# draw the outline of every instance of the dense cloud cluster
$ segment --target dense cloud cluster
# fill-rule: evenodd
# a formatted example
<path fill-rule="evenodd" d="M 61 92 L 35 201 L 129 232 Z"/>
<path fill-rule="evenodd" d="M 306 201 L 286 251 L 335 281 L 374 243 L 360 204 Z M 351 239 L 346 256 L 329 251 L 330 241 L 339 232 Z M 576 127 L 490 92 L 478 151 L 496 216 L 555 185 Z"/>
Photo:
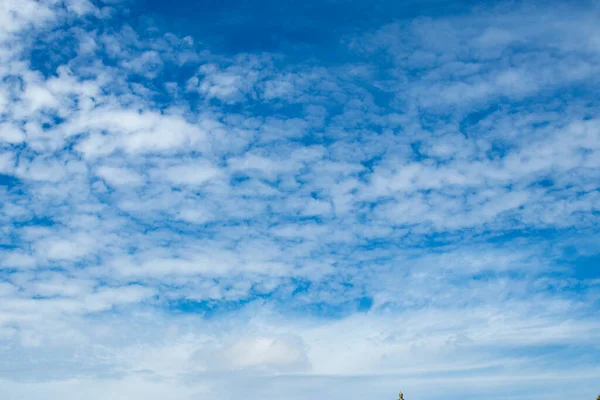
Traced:
<path fill-rule="evenodd" d="M 600 206 L 600 112 L 598 101 L 600 48 L 597 8 L 501 6 L 460 15 L 398 21 L 340 38 L 341 61 L 298 60 L 276 53 L 221 54 L 195 38 L 127 24 L 125 4 L 79 0 L 4 0 L 0 6 L 0 382 L 11 398 L 39 399 L 49 390 L 65 398 L 108 398 L 102 390 L 127 398 L 246 398 L 311 398 L 325 392 L 332 398 L 363 398 L 412 387 L 423 399 L 463 391 L 467 381 L 475 398 L 512 382 L 515 398 L 539 398 L 518 388 L 520 381 L 538 390 L 538 397 L 577 384 L 585 394 L 598 370 L 600 280 L 597 273 Z M 557 377 L 570 382 L 566 387 L 558 386 Z M 545 390 L 537 383 L 554 380 Z M 427 385 L 438 381 L 438 393 Z"/>

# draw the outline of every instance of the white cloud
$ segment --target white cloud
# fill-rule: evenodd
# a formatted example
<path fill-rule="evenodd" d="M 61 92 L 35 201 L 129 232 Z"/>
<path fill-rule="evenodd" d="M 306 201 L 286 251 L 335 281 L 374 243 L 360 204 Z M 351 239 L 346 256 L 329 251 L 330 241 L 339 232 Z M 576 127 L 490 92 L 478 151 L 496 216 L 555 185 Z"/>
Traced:
<path fill-rule="evenodd" d="M 460 395 L 478 399 L 507 386 L 515 387 L 513 398 L 546 398 L 576 386 L 582 396 L 591 390 L 597 375 L 598 287 L 594 276 L 581 276 L 576 261 L 597 255 L 600 152 L 600 116 L 597 105 L 598 36 L 594 19 L 571 5 L 568 16 L 552 8 L 504 9 L 394 23 L 349 38 L 352 64 L 295 60 L 272 54 L 217 55 L 187 39 L 156 30 L 136 31 L 95 1 L 7 1 L 0 10 L 0 95 L 0 280 L 0 385 L 9 398 L 40 399 L 49 392 L 60 398 L 239 398 L 384 398 L 400 384 L 421 399 Z M 33 43 L 48 56 L 43 65 L 30 59 Z M 526 385 L 540 395 L 527 395 Z"/>
<path fill-rule="evenodd" d="M 142 184 L 144 180 L 142 176 L 136 172 L 129 169 L 116 167 L 106 166 L 100 166 L 97 171 L 97 175 L 109 183 L 113 185 L 130 185 L 134 186 Z"/>
<path fill-rule="evenodd" d="M 260 370 L 268 370 L 273 369 L 280 372 L 306 369 L 307 361 L 304 346 L 300 337 L 288 337 L 284 336 L 278 337 L 254 337 L 253 336 L 240 338 L 230 343 L 208 355 L 208 359 L 214 364 L 210 368 L 221 369 L 244 370 L 256 368 Z M 207 355 L 197 351 L 191 357 L 199 362 L 206 362 Z"/>
<path fill-rule="evenodd" d="M 23 131 L 16 126 L 11 124 L 0 124 L 0 140 L 7 142 L 12 144 L 21 143 L 25 138 Z"/>
<path fill-rule="evenodd" d="M 199 185 L 221 177 L 223 174 L 221 170 L 210 163 L 210 162 L 195 161 L 171 166 L 162 166 L 156 169 L 153 173 L 156 176 L 166 180 L 175 185 Z"/>

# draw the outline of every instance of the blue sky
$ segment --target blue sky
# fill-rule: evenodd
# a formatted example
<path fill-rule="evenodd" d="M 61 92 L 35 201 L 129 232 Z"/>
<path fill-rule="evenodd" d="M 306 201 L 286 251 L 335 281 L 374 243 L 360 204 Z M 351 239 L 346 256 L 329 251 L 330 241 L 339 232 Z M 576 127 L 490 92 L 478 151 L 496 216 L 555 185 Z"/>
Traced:
<path fill-rule="evenodd" d="M 535 399 L 594 398 L 599 390 L 600 358 L 600 103 L 598 99 L 600 55 L 599 3 L 595 2 L 533 2 L 361 1 L 307 1 L 3 0 L 0 13 L 0 398 L 15 399 L 122 399 L 391 399 L 402 389 L 408 399 Z"/>

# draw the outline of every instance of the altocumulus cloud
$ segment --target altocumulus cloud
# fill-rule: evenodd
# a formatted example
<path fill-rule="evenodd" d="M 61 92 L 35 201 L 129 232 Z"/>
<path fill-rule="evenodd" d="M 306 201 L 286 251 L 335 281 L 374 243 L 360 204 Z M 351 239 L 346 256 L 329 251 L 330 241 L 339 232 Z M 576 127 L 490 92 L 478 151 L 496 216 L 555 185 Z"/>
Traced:
<path fill-rule="evenodd" d="M 600 371 L 600 228 L 600 74 L 600 11 L 595 3 L 533 5 L 504 3 L 426 16 L 400 16 L 327 35 L 327 44 L 287 42 L 271 48 L 228 46 L 204 38 L 198 31 L 174 32 L 165 21 L 134 17 L 137 2 L 70 0 L 3 0 L 0 7 L 0 391 L 1 399 L 128 399 L 313 399 L 388 399 L 400 388 L 423 400 L 457 395 L 470 399 L 592 398 Z M 231 6 L 234 20 L 260 30 L 260 21 Z"/>

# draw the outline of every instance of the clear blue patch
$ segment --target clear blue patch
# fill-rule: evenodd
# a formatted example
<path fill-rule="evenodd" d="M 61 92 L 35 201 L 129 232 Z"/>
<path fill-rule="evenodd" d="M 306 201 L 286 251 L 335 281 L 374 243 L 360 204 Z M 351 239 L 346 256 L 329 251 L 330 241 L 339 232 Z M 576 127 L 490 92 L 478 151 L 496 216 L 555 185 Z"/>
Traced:
<path fill-rule="evenodd" d="M 367 296 L 360 298 L 358 301 L 357 307 L 357 311 L 362 312 L 366 312 L 370 310 L 373 306 L 373 299 L 370 297 L 365 297 Z"/>
<path fill-rule="evenodd" d="M 578 279 L 596 279 L 600 278 L 600 253 L 595 255 L 581 257 L 575 260 L 572 265 L 572 269 L 574 277 Z"/>
<path fill-rule="evenodd" d="M 20 184 L 21 182 L 19 179 L 11 175 L 1 174 L 0 175 L 0 186 L 2 186 L 6 187 L 10 189 Z"/>
<path fill-rule="evenodd" d="M 56 223 L 49 217 L 41 216 L 39 217 L 35 217 L 27 220 L 15 222 L 14 225 L 15 227 L 38 226 L 49 227 L 54 225 Z"/>
<path fill-rule="evenodd" d="M 133 4 L 132 15 L 140 18 L 140 23 L 151 21 L 154 26 L 159 20 L 167 30 L 182 36 L 191 35 L 198 38 L 221 51 L 235 54 L 245 52 L 277 52 L 304 58 L 307 53 L 322 60 L 332 60 L 339 61 L 339 39 L 345 35 L 350 35 L 360 29 L 374 29 L 399 19 L 440 15 L 446 13 L 459 13 L 470 9 L 470 3 L 464 0 L 452 2 L 437 0 L 424 0 L 417 3 L 386 0 L 374 3 L 349 0 L 336 1 L 332 0 L 312 1 L 293 0 L 289 1 L 267 0 L 259 0 L 250 2 L 235 0 L 219 0 L 166 2 L 161 0 L 143 0 Z M 349 54 L 344 54 L 347 60 Z"/>

